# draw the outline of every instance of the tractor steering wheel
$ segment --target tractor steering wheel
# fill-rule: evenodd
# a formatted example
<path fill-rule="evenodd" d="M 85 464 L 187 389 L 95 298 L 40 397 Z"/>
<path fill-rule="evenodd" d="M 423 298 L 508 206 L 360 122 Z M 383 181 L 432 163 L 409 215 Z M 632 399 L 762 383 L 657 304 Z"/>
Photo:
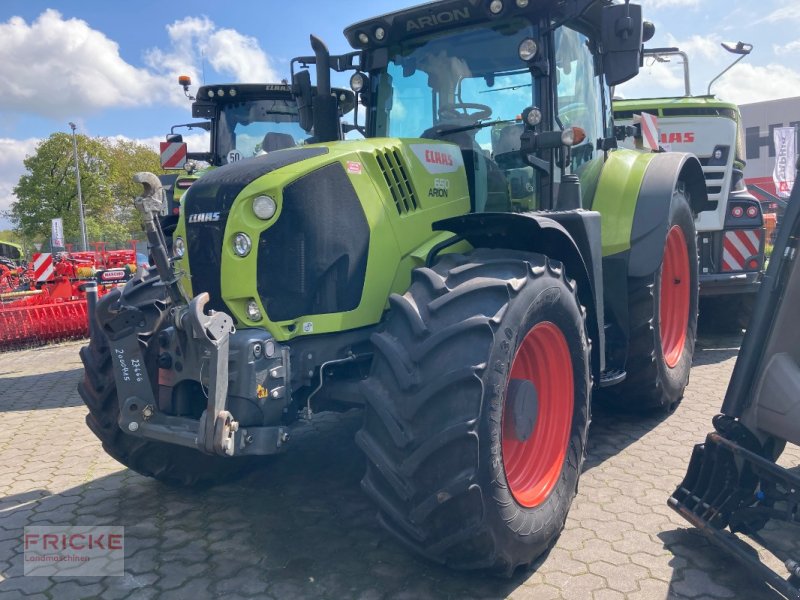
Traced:
<path fill-rule="evenodd" d="M 468 120 L 471 122 L 475 122 L 487 119 L 492 115 L 492 108 L 487 105 L 476 103 L 467 103 L 463 102 L 444 105 L 441 106 L 438 111 L 440 119 L 451 120 Z"/>

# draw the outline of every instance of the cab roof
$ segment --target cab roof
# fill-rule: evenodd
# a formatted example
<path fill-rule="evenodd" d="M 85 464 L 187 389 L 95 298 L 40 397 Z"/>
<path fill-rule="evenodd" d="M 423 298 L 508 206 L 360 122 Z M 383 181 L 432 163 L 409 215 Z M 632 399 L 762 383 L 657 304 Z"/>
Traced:
<path fill-rule="evenodd" d="M 612 3 L 612 0 L 530 0 L 524 8 L 518 7 L 515 0 L 502 0 L 503 8 L 498 14 L 494 14 L 489 10 L 490 0 L 439 0 L 418 5 L 355 23 L 344 30 L 344 35 L 354 49 L 376 48 L 386 46 L 406 39 L 463 26 L 516 16 L 526 16 L 539 14 L 544 10 L 550 10 L 553 16 L 568 21 L 577 20 L 582 22 L 585 27 L 599 31 L 601 8 Z M 362 41 L 362 36 L 366 36 L 367 42 Z M 382 37 L 379 30 L 383 31 Z"/>

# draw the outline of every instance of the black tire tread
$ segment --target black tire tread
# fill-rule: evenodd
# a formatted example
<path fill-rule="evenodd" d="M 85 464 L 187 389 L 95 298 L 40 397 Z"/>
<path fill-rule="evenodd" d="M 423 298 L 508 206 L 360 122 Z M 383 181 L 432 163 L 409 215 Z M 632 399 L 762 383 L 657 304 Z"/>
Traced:
<path fill-rule="evenodd" d="M 479 486 L 477 453 L 479 442 L 479 423 L 483 409 L 479 403 L 455 402 L 459 394 L 445 392 L 483 385 L 481 374 L 492 367 L 467 347 L 468 342 L 504 333 L 498 329 L 511 298 L 531 280 L 547 273 L 565 283 L 578 302 L 574 282 L 568 282 L 560 264 L 543 256 L 509 252 L 504 257 L 490 251 L 478 251 L 469 256 L 445 255 L 435 267 L 415 269 L 412 278 L 412 292 L 390 297 L 391 310 L 384 329 L 371 337 L 376 353 L 372 375 L 362 383 L 361 392 L 366 405 L 364 426 L 355 439 L 369 461 L 361 487 L 378 505 L 380 522 L 407 547 L 436 562 L 460 569 L 486 568 L 509 576 L 518 566 L 529 564 L 547 548 L 538 548 L 526 556 L 513 556 L 496 540 L 484 517 L 486 497 L 493 490 Z M 585 442 L 580 450 L 572 444 L 567 458 L 580 469 L 585 457 Z M 440 468 L 434 481 L 428 473 L 437 465 L 457 465 L 452 469 Z M 430 372 L 429 364 L 450 364 L 441 372 Z M 553 541 L 564 523 L 551 523 Z M 585 417 L 588 429 L 588 402 Z"/>

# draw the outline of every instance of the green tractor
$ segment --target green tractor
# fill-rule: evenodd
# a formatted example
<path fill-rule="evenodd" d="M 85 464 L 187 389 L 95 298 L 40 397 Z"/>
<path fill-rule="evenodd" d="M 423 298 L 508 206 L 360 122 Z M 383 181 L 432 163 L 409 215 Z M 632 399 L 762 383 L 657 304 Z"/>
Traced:
<path fill-rule="evenodd" d="M 180 76 L 177 80 L 192 103 L 192 117 L 206 120 L 172 126 L 162 150 L 162 168 L 178 172 L 159 176 L 167 198 L 163 211 L 166 218 L 161 220 L 165 230 L 170 235 L 177 223 L 182 196 L 196 180 L 211 169 L 244 159 L 314 141 L 311 120 L 303 117 L 296 93 L 288 83 L 245 83 L 206 85 L 199 88 L 195 97 L 189 94 L 191 79 L 187 76 Z M 209 150 L 204 152 L 189 152 L 178 129 L 200 129 L 210 133 Z M 330 92 L 336 94 L 339 101 L 339 118 L 351 111 L 354 104 L 351 90 L 335 89 Z M 340 138 L 344 137 L 346 125 L 337 120 L 340 127 Z M 313 96 L 316 90 L 312 89 L 307 92 Z"/>
<path fill-rule="evenodd" d="M 110 455 L 139 473 L 177 484 L 215 484 L 241 471 L 254 457 L 284 452 L 317 412 L 364 407 L 364 421 L 356 440 L 368 460 L 362 488 L 376 502 L 382 524 L 407 546 L 432 560 L 463 570 L 479 568 L 507 574 L 534 561 L 554 543 L 564 525 L 584 462 L 593 390 L 632 410 L 673 410 L 687 385 L 695 342 L 698 272 L 694 215 L 709 208 L 701 164 L 689 154 L 638 152 L 616 148 L 626 131 L 613 126 L 609 88 L 637 75 L 644 39 L 653 35 L 639 5 L 598 0 L 448 0 L 428 4 L 357 23 L 344 31 L 355 52 L 335 57 L 312 35 L 315 71 L 319 92 L 308 106 L 319 143 L 274 152 L 223 166 L 201 177 L 186 193 L 170 257 L 157 221 L 161 195 L 155 175 L 139 174 L 145 192 L 137 199 L 157 266 L 97 303 L 80 392 L 90 410 L 87 421 Z M 336 132 L 337 97 L 328 94 L 331 70 L 352 71 L 351 84 L 364 108 L 366 139 L 340 141 Z M 307 69 L 293 76 L 299 90 L 309 87 Z"/>

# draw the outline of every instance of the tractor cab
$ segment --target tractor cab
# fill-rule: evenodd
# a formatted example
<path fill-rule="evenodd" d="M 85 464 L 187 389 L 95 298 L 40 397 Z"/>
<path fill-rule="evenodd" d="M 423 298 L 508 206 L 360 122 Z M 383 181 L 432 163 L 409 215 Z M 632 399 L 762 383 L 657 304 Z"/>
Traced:
<path fill-rule="evenodd" d="M 466 2 L 418 7 L 355 24 L 344 31 L 352 46 L 361 50 L 361 66 L 351 82 L 366 108 L 366 133 L 368 137 L 420 138 L 450 142 L 458 146 L 468 180 L 472 212 L 518 212 L 541 209 L 590 207 L 603 159 L 613 140 L 609 85 L 632 77 L 637 71 L 642 34 L 640 7 L 583 1 L 583 10 L 563 14 L 561 4 L 547 3 L 535 8 L 525 1 L 497 0 L 490 2 Z M 582 200 L 560 188 L 563 176 L 577 175 L 583 188 Z M 617 37 L 614 22 L 632 24 L 632 15 L 640 20 L 637 33 Z M 434 154 L 421 156 L 425 164 L 442 173 L 449 158 Z M 603 55 L 613 67 L 602 78 L 598 60 Z M 604 30 L 605 41 L 588 36 Z"/>

